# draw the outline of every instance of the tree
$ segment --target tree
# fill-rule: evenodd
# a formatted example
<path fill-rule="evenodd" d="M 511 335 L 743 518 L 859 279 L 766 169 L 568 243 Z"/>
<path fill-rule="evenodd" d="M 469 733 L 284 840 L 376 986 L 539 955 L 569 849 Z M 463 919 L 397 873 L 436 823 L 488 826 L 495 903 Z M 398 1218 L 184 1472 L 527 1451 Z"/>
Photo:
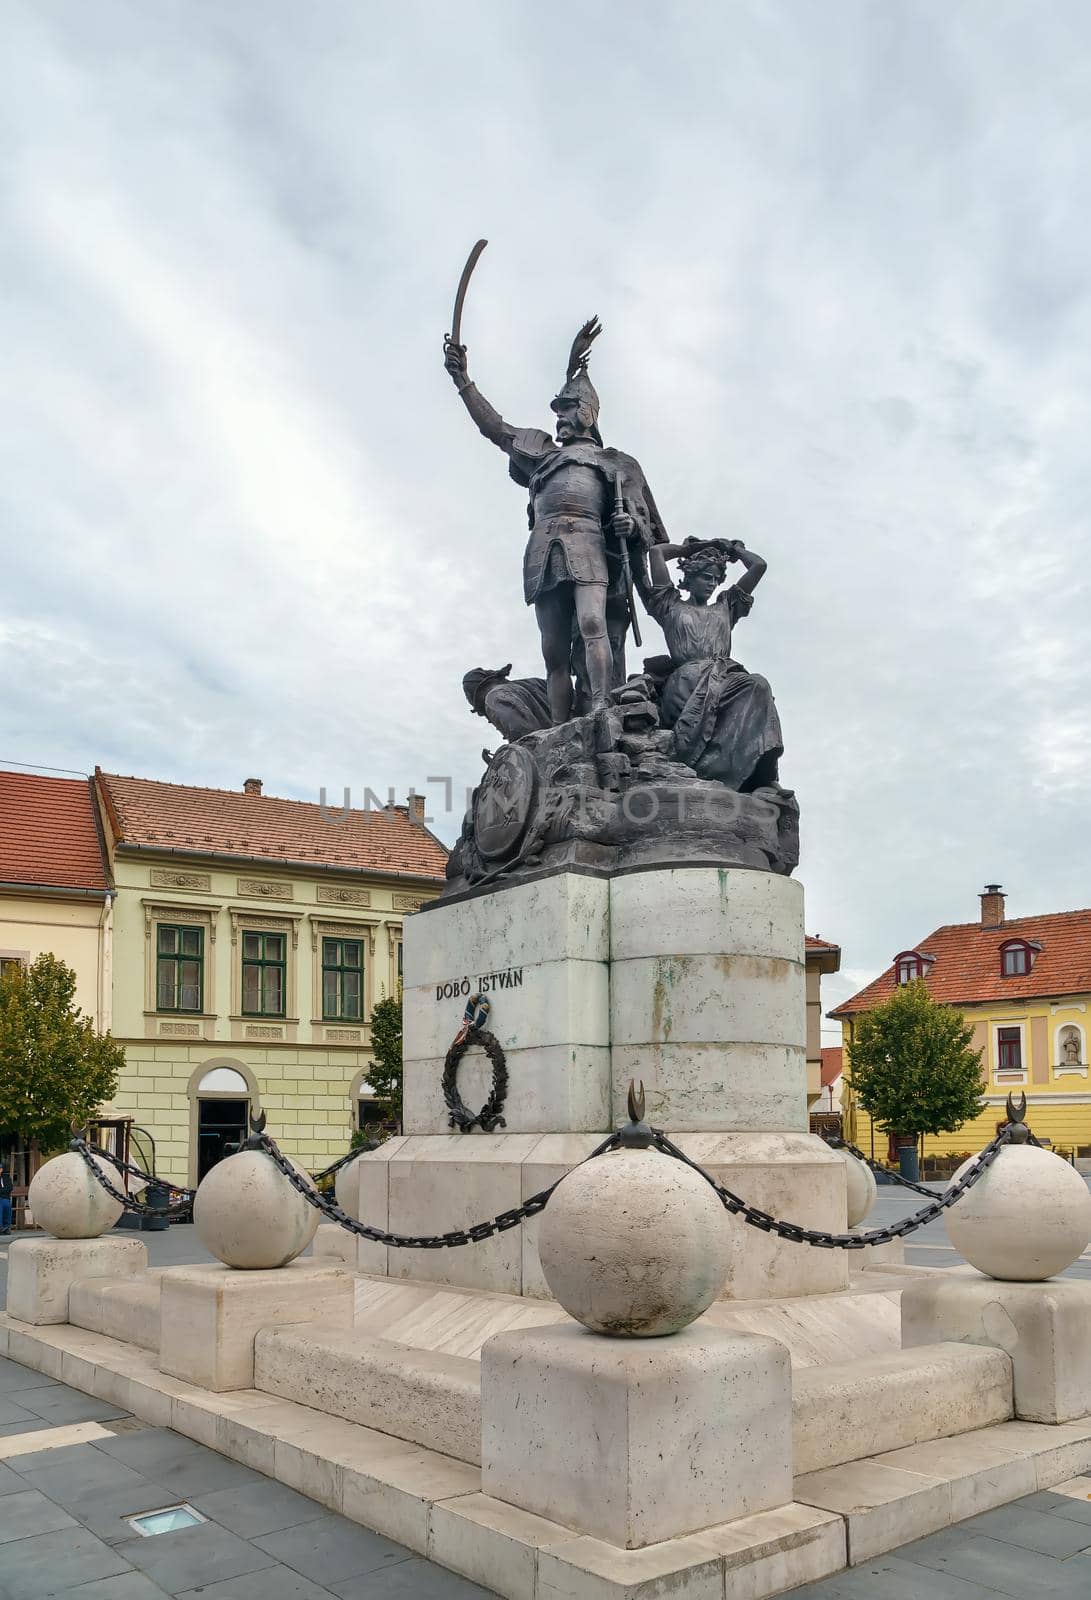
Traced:
<path fill-rule="evenodd" d="M 73 1127 L 82 1127 L 97 1109 L 114 1096 L 125 1060 L 123 1048 L 107 1034 L 100 1034 L 74 1003 L 76 980 L 75 971 L 52 953 L 43 953 L 28 967 L 12 966 L 0 980 L 0 1132 L 46 1154 L 67 1144 Z"/>
<path fill-rule="evenodd" d="M 374 1060 L 368 1069 L 368 1080 L 382 1106 L 385 1119 L 400 1123 L 402 1108 L 402 996 L 400 985 L 396 995 L 383 996 L 372 1008 L 371 1023 L 371 1041 Z"/>
<path fill-rule="evenodd" d="M 973 1031 L 957 1009 L 934 1001 L 922 979 L 897 988 L 888 1000 L 860 1016 L 848 1052 L 849 1083 L 859 1104 L 887 1133 L 917 1138 L 922 1134 L 954 1131 L 980 1113 L 986 1088 L 981 1067 L 981 1050 L 972 1049 Z"/>

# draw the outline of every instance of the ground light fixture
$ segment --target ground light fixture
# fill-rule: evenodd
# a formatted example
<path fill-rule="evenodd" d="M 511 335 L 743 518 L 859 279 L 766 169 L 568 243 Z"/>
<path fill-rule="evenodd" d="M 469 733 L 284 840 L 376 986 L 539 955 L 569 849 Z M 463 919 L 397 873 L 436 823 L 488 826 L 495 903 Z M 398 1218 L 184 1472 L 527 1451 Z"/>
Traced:
<path fill-rule="evenodd" d="M 125 1519 L 136 1532 L 144 1537 L 179 1531 L 205 1523 L 208 1519 L 188 1504 L 182 1503 L 130 1516 Z"/>

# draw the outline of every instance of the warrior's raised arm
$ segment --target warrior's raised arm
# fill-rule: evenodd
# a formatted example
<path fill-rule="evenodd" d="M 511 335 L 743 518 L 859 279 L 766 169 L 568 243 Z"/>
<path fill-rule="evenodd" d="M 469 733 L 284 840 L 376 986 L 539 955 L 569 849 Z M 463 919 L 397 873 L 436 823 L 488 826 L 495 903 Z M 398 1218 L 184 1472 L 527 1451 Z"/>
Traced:
<path fill-rule="evenodd" d="M 520 430 L 507 423 L 481 393 L 468 375 L 466 345 L 454 343 L 449 337 L 444 340 L 444 363 L 468 412 L 482 434 L 500 448 L 509 454 L 517 435 L 531 430 Z"/>

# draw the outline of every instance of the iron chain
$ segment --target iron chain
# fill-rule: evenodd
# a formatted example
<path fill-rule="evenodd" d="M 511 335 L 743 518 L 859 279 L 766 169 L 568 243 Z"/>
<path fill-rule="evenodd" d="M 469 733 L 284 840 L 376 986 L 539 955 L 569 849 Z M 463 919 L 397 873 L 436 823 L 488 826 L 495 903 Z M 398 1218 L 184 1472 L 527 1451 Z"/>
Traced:
<path fill-rule="evenodd" d="M 297 1171 L 283 1155 L 271 1136 L 262 1134 L 256 1147 L 264 1150 L 282 1173 L 307 1202 L 329 1220 L 357 1236 L 393 1248 L 432 1250 L 457 1247 L 482 1241 L 513 1228 L 543 1211 L 557 1183 L 531 1197 L 520 1206 L 501 1213 L 494 1218 L 466 1228 L 429 1236 L 414 1236 L 397 1234 L 357 1221 L 345 1212 L 333 1201 L 320 1194 L 305 1175 Z M 589 1160 L 617 1146 L 620 1137 L 616 1133 L 609 1136 L 584 1159 Z"/>
<path fill-rule="evenodd" d="M 176 1190 L 176 1187 L 148 1175 L 99 1147 L 92 1148 L 79 1136 L 70 1142 L 70 1149 L 80 1154 L 103 1189 L 114 1199 L 120 1202 L 126 1210 L 138 1215 L 169 1219 L 176 1214 L 180 1215 L 191 1210 L 194 1195 L 189 1190 Z M 141 1178 L 146 1185 L 155 1184 L 167 1190 L 175 1190 L 186 1197 L 182 1200 L 173 1202 L 164 1207 L 153 1207 L 137 1200 L 114 1185 L 100 1166 L 100 1160 L 109 1161 L 116 1169 Z"/>
<path fill-rule="evenodd" d="M 726 1210 L 748 1225 L 791 1242 L 821 1249 L 859 1250 L 902 1238 L 940 1217 L 978 1181 L 1010 1139 L 1010 1129 L 1005 1129 L 982 1150 L 960 1179 L 938 1196 L 928 1192 L 932 1202 L 913 1214 L 885 1227 L 845 1234 L 806 1228 L 799 1224 L 782 1220 L 746 1202 L 691 1159 L 660 1130 L 652 1129 L 652 1147 L 691 1168 L 712 1188 Z M 273 1138 L 262 1132 L 252 1145 L 266 1153 L 296 1191 L 325 1217 L 356 1236 L 392 1248 L 433 1250 L 458 1247 L 480 1242 L 518 1226 L 543 1211 L 561 1179 L 517 1206 L 478 1224 L 440 1234 L 419 1236 L 398 1234 L 355 1220 L 315 1188 L 312 1180 L 286 1160 Z M 163 1216 L 190 1206 L 192 1199 L 161 1210 L 133 1201 L 112 1183 L 93 1156 L 104 1156 L 119 1166 L 127 1165 L 101 1151 L 91 1151 L 84 1139 L 74 1139 L 70 1147 L 84 1158 L 104 1190 L 130 1210 L 142 1215 Z M 621 1136 L 616 1132 L 602 1141 L 584 1160 L 591 1160 L 619 1146 Z"/>
<path fill-rule="evenodd" d="M 939 1217 L 976 1183 L 1010 1139 L 1010 1132 L 1006 1129 L 985 1147 L 957 1184 L 951 1184 L 943 1194 L 932 1197 L 932 1203 L 894 1224 L 857 1233 L 836 1234 L 828 1231 L 807 1229 L 798 1224 L 781 1221 L 748 1204 L 688 1157 L 659 1130 L 653 1130 L 653 1147 L 691 1167 L 712 1187 L 728 1212 L 764 1232 L 771 1232 L 791 1242 L 806 1244 L 815 1248 L 855 1250 L 888 1243 L 905 1236 Z"/>
<path fill-rule="evenodd" d="M 832 1148 L 845 1150 L 862 1162 L 875 1174 L 881 1174 L 894 1183 L 930 1198 L 935 1198 L 936 1191 L 906 1178 L 897 1172 L 868 1157 L 865 1153 L 849 1141 L 839 1137 L 823 1135 L 824 1140 Z"/>

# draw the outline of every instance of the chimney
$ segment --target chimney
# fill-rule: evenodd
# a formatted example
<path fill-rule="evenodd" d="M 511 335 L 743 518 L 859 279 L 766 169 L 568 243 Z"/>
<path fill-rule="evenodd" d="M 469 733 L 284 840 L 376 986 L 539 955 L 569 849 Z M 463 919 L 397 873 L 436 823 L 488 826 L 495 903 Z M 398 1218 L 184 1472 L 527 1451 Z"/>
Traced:
<path fill-rule="evenodd" d="M 425 823 L 425 797 L 410 790 L 407 807 L 410 820 L 414 822 Z"/>
<path fill-rule="evenodd" d="M 244 780 L 243 793 L 250 795 L 262 795 L 262 779 L 252 777 Z"/>
<path fill-rule="evenodd" d="M 999 884 L 987 884 L 980 896 L 981 914 L 981 928 L 1000 928 L 1005 921 L 1004 910 L 1006 897 Z"/>

